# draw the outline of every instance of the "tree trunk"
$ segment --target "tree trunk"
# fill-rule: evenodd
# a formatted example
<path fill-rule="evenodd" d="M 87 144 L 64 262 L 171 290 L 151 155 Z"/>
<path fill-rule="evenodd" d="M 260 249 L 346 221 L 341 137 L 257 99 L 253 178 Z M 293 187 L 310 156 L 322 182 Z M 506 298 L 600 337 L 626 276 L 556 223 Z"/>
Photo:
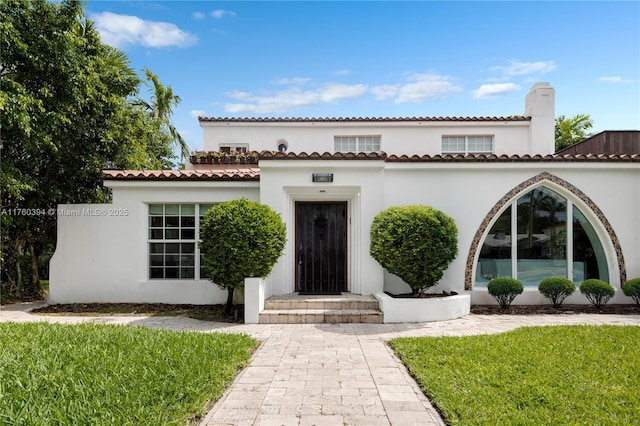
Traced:
<path fill-rule="evenodd" d="M 30 255 L 31 272 L 31 276 L 30 285 L 28 290 L 28 296 L 33 296 L 38 297 L 42 296 L 42 289 L 39 277 L 38 266 L 39 254 L 36 250 L 34 245 L 32 241 L 30 232 L 27 231 L 26 240 Z"/>
<path fill-rule="evenodd" d="M 233 303 L 233 299 L 235 287 L 227 287 L 228 294 L 227 295 L 227 300 L 225 310 L 225 314 L 226 316 L 230 316 L 232 315 Z"/>

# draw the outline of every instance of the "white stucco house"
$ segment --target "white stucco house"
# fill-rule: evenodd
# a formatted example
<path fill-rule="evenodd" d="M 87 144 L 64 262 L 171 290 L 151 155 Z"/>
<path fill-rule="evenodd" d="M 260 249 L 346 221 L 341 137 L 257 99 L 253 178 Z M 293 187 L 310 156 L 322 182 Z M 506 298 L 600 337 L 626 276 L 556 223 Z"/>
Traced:
<path fill-rule="evenodd" d="M 369 227 L 375 215 L 386 207 L 411 204 L 429 204 L 454 218 L 459 228 L 459 254 L 433 291 L 451 290 L 471 296 L 471 304 L 494 304 L 485 287 L 491 278 L 507 275 L 521 280 L 527 289 L 514 303 L 527 304 L 549 303 L 537 292 L 537 284 L 545 277 L 563 275 L 578 283 L 590 277 L 607 280 L 617 291 L 610 303 L 633 303 L 619 289 L 626 279 L 640 276 L 640 155 L 554 155 L 554 89 L 547 83 L 536 83 L 526 97 L 523 115 L 504 117 L 311 118 L 200 118 L 205 151 L 266 151 L 252 164 L 200 164 L 215 161 L 195 157 L 183 171 L 155 171 L 105 170 L 103 183 L 112 190 L 113 202 L 107 205 L 59 205 L 58 242 L 50 267 L 50 303 L 91 302 L 150 302 L 201 304 L 224 303 L 227 294 L 209 282 L 201 269 L 197 243 L 199 218 L 212 204 L 241 197 L 265 203 L 281 215 L 287 227 L 287 248 L 266 282 L 266 296 L 303 292 L 320 294 L 343 291 L 365 295 L 383 292 L 404 293 L 410 288 L 396 277 L 385 272 L 369 254 Z M 578 291 L 565 303 L 589 303 Z"/>

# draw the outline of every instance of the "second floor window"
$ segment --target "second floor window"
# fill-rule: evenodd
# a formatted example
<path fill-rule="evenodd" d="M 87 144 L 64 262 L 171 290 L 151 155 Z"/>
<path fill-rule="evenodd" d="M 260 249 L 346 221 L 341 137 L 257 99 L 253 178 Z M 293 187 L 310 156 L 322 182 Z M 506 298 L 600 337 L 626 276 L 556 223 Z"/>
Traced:
<path fill-rule="evenodd" d="M 336 136 L 334 139 L 334 150 L 337 152 L 341 152 L 345 153 L 350 152 L 376 152 L 380 151 L 380 144 L 381 136 Z"/>
<path fill-rule="evenodd" d="M 493 154 L 493 136 L 442 136 L 442 154 Z"/>

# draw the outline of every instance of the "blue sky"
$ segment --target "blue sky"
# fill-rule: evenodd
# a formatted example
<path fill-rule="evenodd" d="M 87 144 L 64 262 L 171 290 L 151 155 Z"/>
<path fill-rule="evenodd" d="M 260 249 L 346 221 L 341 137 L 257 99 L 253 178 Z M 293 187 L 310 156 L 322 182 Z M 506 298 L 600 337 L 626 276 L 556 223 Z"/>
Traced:
<path fill-rule="evenodd" d="M 549 82 L 556 90 L 556 115 L 589 114 L 594 121 L 594 131 L 640 129 L 640 2 L 554 1 L 444 2 L 286 1 L 88 1 L 87 12 L 99 30 L 103 41 L 125 51 L 136 71 L 148 67 L 183 100 L 174 113 L 174 123 L 192 149 L 202 149 L 202 133 L 196 116 L 237 117 L 272 116 L 284 117 L 459 116 L 504 116 L 524 113 L 524 97 L 534 82 Z"/>

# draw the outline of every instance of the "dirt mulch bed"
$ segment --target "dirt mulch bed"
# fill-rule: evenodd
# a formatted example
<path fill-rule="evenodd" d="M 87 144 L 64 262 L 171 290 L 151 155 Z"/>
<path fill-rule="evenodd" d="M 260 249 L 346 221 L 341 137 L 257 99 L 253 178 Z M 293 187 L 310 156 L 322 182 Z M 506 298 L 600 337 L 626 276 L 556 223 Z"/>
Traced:
<path fill-rule="evenodd" d="M 471 305 L 471 313 L 475 314 L 492 315 L 503 315 L 505 314 L 514 315 L 551 314 L 574 314 L 578 313 L 601 314 L 640 315 L 640 306 L 636 305 L 618 304 L 607 304 L 600 308 L 594 306 L 589 304 L 585 305 L 562 305 L 557 309 L 550 305 L 513 305 L 505 309 L 495 305 Z"/>
<path fill-rule="evenodd" d="M 120 303 L 93 303 L 85 304 L 79 303 L 77 304 L 66 304 L 50 305 L 45 307 L 32 310 L 31 313 L 38 314 L 79 315 L 130 315 L 153 316 L 184 316 L 196 319 L 203 320 L 221 322 L 242 322 L 243 318 L 241 307 L 237 306 L 235 310 L 235 315 L 228 317 L 224 315 L 225 305 L 194 305 L 172 304 Z"/>

